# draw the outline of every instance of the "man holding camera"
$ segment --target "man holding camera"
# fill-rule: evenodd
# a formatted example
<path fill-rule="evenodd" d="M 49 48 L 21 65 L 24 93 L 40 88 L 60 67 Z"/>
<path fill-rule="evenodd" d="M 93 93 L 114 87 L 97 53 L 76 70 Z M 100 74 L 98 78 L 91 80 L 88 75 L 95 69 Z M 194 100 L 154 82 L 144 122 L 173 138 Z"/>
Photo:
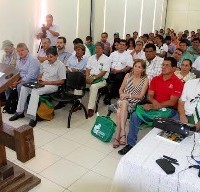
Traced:
<path fill-rule="evenodd" d="M 36 34 L 37 39 L 48 38 L 49 38 L 51 42 L 51 46 L 56 46 L 57 38 L 60 34 L 59 33 L 59 29 L 57 25 L 53 24 L 53 16 L 50 14 L 46 16 L 46 26 L 44 23 L 41 28 L 41 29 L 37 35 Z"/>

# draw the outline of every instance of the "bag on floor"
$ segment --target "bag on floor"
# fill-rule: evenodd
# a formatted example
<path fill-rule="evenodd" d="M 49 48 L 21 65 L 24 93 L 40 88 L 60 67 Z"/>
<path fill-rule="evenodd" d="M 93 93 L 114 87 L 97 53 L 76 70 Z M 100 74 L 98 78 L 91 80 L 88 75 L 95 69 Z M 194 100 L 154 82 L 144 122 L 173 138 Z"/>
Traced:
<path fill-rule="evenodd" d="M 5 105 L 3 109 L 3 113 L 15 114 L 14 113 L 16 112 L 18 101 L 18 94 L 17 89 L 12 89 L 14 90 L 11 90 L 10 94 L 7 101 L 6 101 Z"/>
<path fill-rule="evenodd" d="M 116 128 L 116 124 L 112 121 L 110 117 L 106 116 L 97 116 L 95 123 L 91 131 L 91 134 L 97 138 L 104 142 L 110 142 L 110 140 L 111 140 Z"/>
<path fill-rule="evenodd" d="M 164 108 L 157 110 L 152 109 L 147 111 L 147 110 L 144 109 L 142 105 L 137 105 L 136 109 L 136 113 L 139 118 L 147 125 L 152 127 L 153 121 L 156 117 L 163 117 L 168 118 L 172 116 L 172 109 L 168 108 Z"/>
<path fill-rule="evenodd" d="M 37 110 L 37 118 L 39 118 L 39 120 L 47 120 L 49 121 L 53 119 L 54 115 L 54 105 L 51 101 L 50 97 L 48 96 L 40 96 L 40 104 Z"/>

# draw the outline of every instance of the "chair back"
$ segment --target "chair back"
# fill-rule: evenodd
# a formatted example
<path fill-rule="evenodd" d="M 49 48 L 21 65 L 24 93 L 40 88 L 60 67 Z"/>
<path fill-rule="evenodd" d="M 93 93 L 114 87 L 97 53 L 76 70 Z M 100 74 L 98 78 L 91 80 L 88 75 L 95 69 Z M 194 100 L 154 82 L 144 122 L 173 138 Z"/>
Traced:
<path fill-rule="evenodd" d="M 85 75 L 81 72 L 77 71 L 78 72 L 71 72 L 67 73 L 66 82 L 66 87 L 69 88 L 78 90 L 82 90 L 85 89 L 86 85 L 86 79 Z"/>

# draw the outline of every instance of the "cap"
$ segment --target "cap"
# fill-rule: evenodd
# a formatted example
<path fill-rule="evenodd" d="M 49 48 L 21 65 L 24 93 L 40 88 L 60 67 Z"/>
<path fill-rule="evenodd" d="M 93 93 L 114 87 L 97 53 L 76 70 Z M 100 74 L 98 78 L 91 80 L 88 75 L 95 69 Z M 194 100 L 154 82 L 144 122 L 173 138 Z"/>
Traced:
<path fill-rule="evenodd" d="M 119 33 L 117 32 L 115 32 L 114 35 L 119 35 Z"/>
<path fill-rule="evenodd" d="M 4 40 L 2 43 L 2 49 L 4 49 L 9 46 L 13 46 L 14 44 L 9 40 Z"/>

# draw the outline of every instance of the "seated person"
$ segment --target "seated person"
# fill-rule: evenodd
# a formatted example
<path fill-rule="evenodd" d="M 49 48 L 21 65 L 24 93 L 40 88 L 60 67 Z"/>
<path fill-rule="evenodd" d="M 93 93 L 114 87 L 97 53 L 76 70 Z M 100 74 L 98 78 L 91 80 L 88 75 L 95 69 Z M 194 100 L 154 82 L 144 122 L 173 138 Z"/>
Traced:
<path fill-rule="evenodd" d="M 75 38 L 73 42 L 74 46 L 74 52 L 71 54 L 73 55 L 77 54 L 75 53 L 75 49 L 77 44 L 82 44 L 85 48 L 85 52 L 83 57 L 86 57 L 87 60 L 91 55 L 89 50 L 83 43 L 82 39 L 78 38 L 76 38 L 76 40 Z"/>
<path fill-rule="evenodd" d="M 166 36 L 165 39 L 166 44 L 168 47 L 167 57 L 171 57 L 174 52 L 175 52 L 176 48 L 177 47 L 173 44 L 171 40 L 171 36 Z"/>
<path fill-rule="evenodd" d="M 198 56 L 192 65 L 192 67 L 199 71 L 200 71 L 200 56 Z"/>
<path fill-rule="evenodd" d="M 195 79 L 196 77 L 196 75 L 195 74 L 191 72 L 192 67 L 192 63 L 191 60 L 186 59 L 184 60 L 183 61 L 181 65 L 181 69 L 180 70 L 176 70 L 175 73 L 175 74 L 178 78 L 184 82 L 186 82 L 191 79 Z"/>
<path fill-rule="evenodd" d="M 194 59 L 192 55 L 187 51 L 188 47 L 188 44 L 186 40 L 181 40 L 179 44 L 179 47 L 183 52 L 182 56 L 180 60 L 180 62 L 181 64 L 183 60 L 188 59 L 192 61 L 193 63 L 194 61 Z"/>
<path fill-rule="evenodd" d="M 144 42 L 140 39 L 139 38 L 136 42 L 136 44 L 135 48 L 132 52 L 131 54 L 133 58 L 134 63 L 137 59 L 139 59 L 145 60 L 146 59 L 145 54 L 145 52 L 143 50 Z"/>
<path fill-rule="evenodd" d="M 37 57 L 40 62 L 41 63 L 42 63 L 47 60 L 46 51 L 50 46 L 51 44 L 51 42 L 49 38 L 44 38 L 40 41 L 42 42 L 42 47 L 39 51 Z"/>
<path fill-rule="evenodd" d="M 121 38 L 115 38 L 112 46 L 111 47 L 110 53 L 111 51 L 111 53 L 118 50 L 119 49 L 120 39 Z"/>
<path fill-rule="evenodd" d="M 119 90 L 120 98 L 114 106 L 115 110 L 117 110 L 117 121 L 116 119 L 117 126 L 116 135 L 113 143 L 113 147 L 116 148 L 120 146 L 121 145 L 125 145 L 126 143 L 126 134 L 125 130 L 128 113 L 132 111 L 132 107 L 133 107 L 143 99 L 147 91 L 148 87 L 148 79 L 145 72 L 146 68 L 146 64 L 143 60 L 140 60 L 136 61 L 131 72 L 127 74 L 126 75 L 121 86 Z"/>
<path fill-rule="evenodd" d="M 2 64 L 6 64 L 11 65 L 14 67 L 16 66 L 17 55 L 16 51 L 14 47 L 14 45 L 11 41 L 7 40 L 6 40 L 2 42 L 2 49 L 4 50 L 5 54 L 3 54 L 2 63 Z"/>
<path fill-rule="evenodd" d="M 65 66 L 67 62 L 67 61 L 72 54 L 67 51 L 66 50 L 66 38 L 61 36 L 60 35 L 57 39 L 57 43 L 56 45 L 58 53 L 58 60 L 59 60 L 64 63 Z"/>
<path fill-rule="evenodd" d="M 92 41 L 92 37 L 91 36 L 87 36 L 86 38 L 86 42 L 85 43 L 90 52 L 91 56 L 95 54 L 95 47 Z"/>
<path fill-rule="evenodd" d="M 127 52 L 131 54 L 134 50 L 135 48 L 135 40 L 132 38 L 130 38 L 127 43 Z"/>
<path fill-rule="evenodd" d="M 103 32 L 101 35 L 101 38 L 100 43 L 101 41 L 104 45 L 104 53 L 106 56 L 110 56 L 110 47 L 111 47 L 109 42 L 108 41 L 108 33 L 107 32 Z"/>
<path fill-rule="evenodd" d="M 10 89 L 18 88 L 17 89 L 18 95 L 19 97 L 21 89 L 21 88 L 23 84 L 29 82 L 33 82 L 37 80 L 37 77 L 39 73 L 40 65 L 39 61 L 37 59 L 30 55 L 29 51 L 25 43 L 19 43 L 16 48 L 16 49 L 18 56 L 17 62 L 16 64 L 16 68 L 19 72 L 20 73 L 20 77 L 18 80 L 11 84 L 10 88 L 5 91 L 6 99 L 8 99 L 10 92 Z"/>
<path fill-rule="evenodd" d="M 180 121 L 183 123 L 186 123 L 195 124 L 197 130 L 200 130 L 200 123 L 199 119 L 196 119 L 195 116 L 197 115 L 195 109 L 197 107 L 198 114 L 200 111 L 200 107 L 198 103 L 200 92 L 200 80 L 199 78 L 197 79 L 193 79 L 186 82 L 184 86 L 183 91 L 178 103 L 178 112 L 180 117 Z"/>
<path fill-rule="evenodd" d="M 14 121 L 20 118 L 24 118 L 24 112 L 27 99 L 28 95 L 31 94 L 30 99 L 28 106 L 27 113 L 30 117 L 31 119 L 29 123 L 30 126 L 35 127 L 37 123 L 36 117 L 37 107 L 38 109 L 39 96 L 45 94 L 49 94 L 57 91 L 58 90 L 58 86 L 63 84 L 65 79 L 66 79 L 66 72 L 64 64 L 58 60 L 57 59 L 58 56 L 57 51 L 55 47 L 49 47 L 46 52 L 49 61 L 45 61 L 41 67 L 40 74 L 38 77 L 38 83 L 42 85 L 44 85 L 45 86 L 37 89 L 33 89 L 23 86 L 22 85 L 21 92 L 18 103 L 16 113 L 8 120 L 10 121 Z"/>
<path fill-rule="evenodd" d="M 119 89 L 126 73 L 127 72 L 131 69 L 133 65 L 133 61 L 131 56 L 126 50 L 126 40 L 121 39 L 118 51 L 111 53 L 110 58 L 109 56 L 111 63 L 111 70 L 108 81 L 110 85 L 110 87 L 109 91 L 106 95 L 104 101 L 105 104 L 110 104 L 110 101 L 112 97 L 118 97 L 119 95 Z"/>
<path fill-rule="evenodd" d="M 180 60 L 182 56 L 183 52 L 180 48 L 177 48 L 173 54 L 172 53 L 172 58 L 173 56 L 176 60 L 177 62 L 177 66 L 179 69 L 181 65 Z"/>
<path fill-rule="evenodd" d="M 177 65 L 177 63 L 175 59 L 171 57 L 169 57 L 164 60 L 162 68 L 162 74 L 153 78 L 150 84 L 150 87 L 148 93 L 148 101 L 151 103 L 143 105 L 143 108 L 148 111 L 151 109 L 156 110 L 163 108 L 173 108 L 172 111 L 171 117 L 175 116 L 177 113 L 175 109 L 176 109 L 177 104 L 178 100 L 181 95 L 183 87 L 183 84 L 180 79 L 174 75 Z M 127 139 L 127 144 L 124 148 L 117 152 L 120 154 L 123 155 L 127 153 L 134 145 L 136 145 L 139 128 L 142 123 L 142 121 L 135 112 L 134 112 L 131 118 L 129 127 L 129 131 Z"/>
<path fill-rule="evenodd" d="M 193 55 L 195 61 L 197 57 L 200 56 L 200 39 L 199 38 L 195 38 L 193 39 L 192 40 L 192 46 L 189 46 L 187 50 L 189 53 Z"/>
<path fill-rule="evenodd" d="M 86 68 L 87 62 L 87 57 L 83 57 L 85 53 L 85 46 L 82 44 L 77 44 L 75 47 L 75 55 L 71 55 L 68 60 L 66 65 L 67 69 L 67 73 L 68 72 L 83 71 L 84 72 Z"/>
<path fill-rule="evenodd" d="M 156 46 L 154 44 L 150 43 L 149 43 L 147 44 L 146 44 L 145 48 L 144 48 L 146 60 L 146 67 L 147 65 L 146 73 L 149 80 L 149 84 L 151 82 L 152 78 L 156 76 L 161 74 L 161 71 L 163 62 L 163 58 L 162 58 L 158 56 L 156 56 Z"/>
<path fill-rule="evenodd" d="M 164 40 L 162 36 L 161 35 L 157 35 L 155 38 L 156 50 L 156 55 L 162 58 L 164 58 L 166 55 L 168 51 L 168 46 L 164 43 L 163 42 Z"/>
<path fill-rule="evenodd" d="M 104 54 L 103 55 L 104 49 L 104 44 L 100 42 L 98 42 L 95 44 L 95 48 L 96 54 L 90 57 L 88 60 L 86 68 L 86 82 L 89 84 L 91 84 L 90 89 L 89 99 L 88 108 L 88 117 L 92 117 L 94 113 L 95 102 L 97 97 L 98 89 L 103 87 L 106 86 L 106 80 L 109 74 L 110 68 L 110 61 L 108 57 Z M 99 82 L 95 83 L 93 82 L 96 81 L 97 81 L 100 80 Z"/>

